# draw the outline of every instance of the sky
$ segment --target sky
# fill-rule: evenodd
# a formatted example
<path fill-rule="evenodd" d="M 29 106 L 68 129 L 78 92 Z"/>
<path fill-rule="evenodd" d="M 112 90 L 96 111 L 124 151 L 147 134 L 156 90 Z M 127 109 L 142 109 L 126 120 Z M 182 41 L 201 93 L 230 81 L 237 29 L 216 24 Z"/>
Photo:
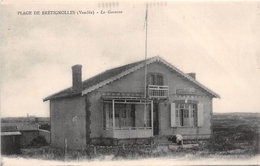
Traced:
<path fill-rule="evenodd" d="M 6 0 L 1 3 L 1 42 L 1 117 L 14 117 L 31 115 L 49 117 L 49 102 L 43 102 L 43 98 L 71 86 L 72 82 L 71 65 L 82 64 L 82 76 L 84 80 L 108 69 L 145 59 L 145 15 L 147 2 L 96 2 L 68 1 L 20 2 Z M 221 99 L 213 99 L 213 112 L 260 112 L 260 39 L 260 1 L 250 2 L 225 2 L 221 1 L 215 2 L 204 1 L 188 2 L 171 1 L 157 2 L 148 2 L 147 57 L 159 56 L 186 73 L 195 71 L 197 80 L 210 89 L 220 95 Z M 19 15 L 18 12 L 29 11 L 75 11 L 75 15 Z M 96 14 L 77 14 L 80 11 L 94 11 Z M 115 11 L 122 11 L 122 14 L 107 14 L 108 10 Z M 101 10 L 107 13 L 101 15 Z"/>

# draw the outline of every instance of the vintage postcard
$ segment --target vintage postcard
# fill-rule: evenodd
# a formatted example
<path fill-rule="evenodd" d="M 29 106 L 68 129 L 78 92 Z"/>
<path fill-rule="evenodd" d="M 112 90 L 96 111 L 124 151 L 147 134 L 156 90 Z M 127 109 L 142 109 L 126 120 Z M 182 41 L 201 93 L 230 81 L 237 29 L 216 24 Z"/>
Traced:
<path fill-rule="evenodd" d="M 171 165 L 256 165 L 260 163 L 259 149 L 260 151 L 260 87 L 260 1 L 254 1 L 123 1 L 72 1 L 68 0 L 44 1 L 31 1 L 2 0 L 0 13 L 1 56 L 1 165 Z"/>

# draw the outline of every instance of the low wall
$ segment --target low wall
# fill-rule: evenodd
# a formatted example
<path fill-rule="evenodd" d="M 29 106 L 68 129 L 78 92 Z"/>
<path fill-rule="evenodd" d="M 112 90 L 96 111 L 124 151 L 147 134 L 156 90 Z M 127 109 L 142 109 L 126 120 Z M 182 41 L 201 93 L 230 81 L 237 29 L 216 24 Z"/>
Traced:
<path fill-rule="evenodd" d="M 46 140 L 49 145 L 50 143 L 50 131 L 39 129 L 39 136 L 43 136 Z"/>

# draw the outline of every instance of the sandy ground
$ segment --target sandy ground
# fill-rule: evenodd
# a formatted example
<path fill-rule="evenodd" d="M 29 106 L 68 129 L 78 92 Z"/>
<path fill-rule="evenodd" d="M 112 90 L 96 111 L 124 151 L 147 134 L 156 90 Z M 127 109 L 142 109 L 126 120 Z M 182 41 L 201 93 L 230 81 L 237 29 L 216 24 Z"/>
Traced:
<path fill-rule="evenodd" d="M 216 156 L 209 156 L 206 158 L 194 158 L 191 156 L 185 156 L 181 158 L 168 158 L 170 157 L 156 158 L 143 159 L 133 160 L 115 160 L 111 161 L 112 156 L 106 156 L 102 161 L 98 160 L 90 161 L 68 161 L 66 162 L 56 161 L 45 160 L 29 159 L 5 156 L 2 157 L 2 165 L 6 166 L 9 165 L 14 166 L 33 165 L 37 166 L 54 165 L 77 165 L 100 166 L 131 166 L 135 165 L 142 166 L 156 166 L 179 165 L 225 165 L 229 164 L 236 165 L 259 165 L 260 163 L 260 155 L 252 157 L 242 156 L 218 156 L 214 155 Z"/>

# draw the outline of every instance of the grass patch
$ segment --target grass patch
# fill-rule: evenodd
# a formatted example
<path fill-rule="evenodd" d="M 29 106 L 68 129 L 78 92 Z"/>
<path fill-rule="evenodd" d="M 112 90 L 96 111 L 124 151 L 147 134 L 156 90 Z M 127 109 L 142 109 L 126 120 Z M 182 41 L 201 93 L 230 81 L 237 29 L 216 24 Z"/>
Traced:
<path fill-rule="evenodd" d="M 259 136 L 256 129 L 259 124 L 260 127 L 260 117 L 255 118 L 250 116 L 241 117 L 240 115 L 230 115 L 222 114 L 213 117 L 213 133 L 211 138 L 206 142 L 201 143 L 197 146 L 185 149 L 181 148 L 175 149 L 170 149 L 169 147 L 145 146 L 129 145 L 124 147 L 108 146 L 89 146 L 82 149 L 68 150 L 67 153 L 66 160 L 73 160 L 82 161 L 86 160 L 90 161 L 95 160 L 135 160 L 149 158 L 182 158 L 192 160 L 200 158 L 210 158 L 214 156 L 222 156 L 223 158 L 227 156 L 233 156 L 239 158 L 249 158 L 258 154 Z M 64 149 L 60 148 L 56 148 L 49 146 L 45 146 L 45 140 L 38 138 L 32 142 L 31 147 L 22 149 L 22 155 L 16 155 L 25 158 L 30 158 L 48 160 L 56 160 L 63 161 L 65 160 Z"/>

